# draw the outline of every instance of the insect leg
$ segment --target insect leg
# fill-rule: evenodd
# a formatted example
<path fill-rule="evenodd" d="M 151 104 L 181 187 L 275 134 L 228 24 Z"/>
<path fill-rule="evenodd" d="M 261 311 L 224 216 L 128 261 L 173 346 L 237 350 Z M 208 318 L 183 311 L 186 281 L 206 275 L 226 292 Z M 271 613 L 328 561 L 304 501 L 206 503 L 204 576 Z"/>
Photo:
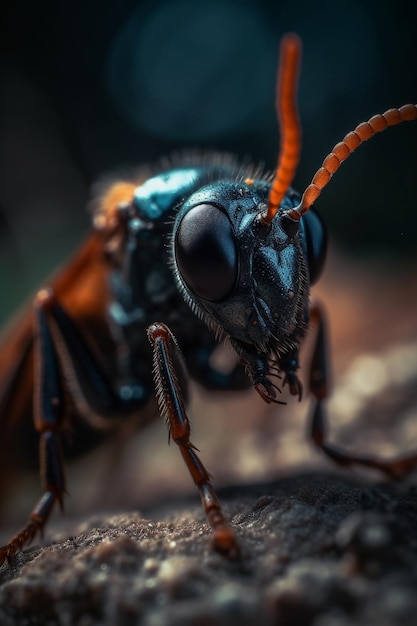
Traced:
<path fill-rule="evenodd" d="M 6 558 L 9 562 L 11 557 L 34 538 L 37 532 L 41 532 L 51 513 L 54 505 L 57 501 L 63 509 L 63 497 L 66 491 L 59 431 L 61 427 L 63 412 L 63 397 L 60 368 L 51 331 L 43 308 L 42 301 L 38 301 L 36 308 L 36 335 L 35 348 L 36 352 L 35 387 L 36 391 L 34 402 L 35 418 L 35 426 L 40 435 L 40 458 L 41 476 L 44 492 L 42 496 L 33 509 L 25 526 L 11 538 L 7 545 L 0 548 L 0 565 Z"/>
<path fill-rule="evenodd" d="M 232 529 L 228 526 L 211 482 L 209 474 L 196 453 L 196 449 L 190 440 L 190 424 L 186 414 L 181 391 L 178 381 L 177 374 L 184 366 L 181 353 L 174 337 L 169 329 L 163 323 L 154 323 L 148 329 L 148 336 L 154 352 L 154 373 L 156 389 L 161 414 L 167 419 L 170 436 L 178 446 L 190 473 L 199 490 L 203 507 L 210 525 L 214 531 L 213 540 L 213 545 L 216 550 L 231 557 L 236 557 L 239 553 L 239 548 L 236 537 Z"/>
<path fill-rule="evenodd" d="M 60 433 L 64 416 L 64 400 L 63 379 L 68 378 L 67 382 L 81 416 L 87 416 L 92 420 L 98 420 L 102 430 L 113 426 L 112 418 L 132 408 L 129 402 L 123 402 L 114 391 L 71 319 L 57 301 L 52 290 L 45 289 L 39 292 L 35 308 L 35 323 L 34 416 L 35 428 L 40 434 L 40 457 L 41 477 L 45 492 L 32 511 L 27 524 L 4 547 L 0 547 L 0 565 L 32 540 L 38 531 L 41 531 L 48 519 L 56 501 L 63 507 L 63 497 L 66 490 L 61 450 Z"/>
<path fill-rule="evenodd" d="M 311 319 L 317 323 L 318 328 L 315 346 L 310 371 L 310 389 L 316 399 L 315 406 L 313 412 L 311 428 L 311 435 L 315 445 L 334 461 L 340 465 L 345 466 L 358 465 L 377 469 L 394 479 L 405 475 L 417 467 L 417 453 L 392 460 L 380 460 L 370 456 L 353 454 L 344 451 L 336 445 L 327 442 L 327 422 L 323 402 L 328 394 L 328 377 L 327 346 L 325 323 L 322 308 L 318 305 L 314 305 L 311 309 Z"/>
<path fill-rule="evenodd" d="M 93 415 L 102 418 L 113 417 L 121 407 L 122 402 L 115 393 L 108 377 L 93 354 L 74 322 L 57 300 L 52 291 L 48 289 L 44 306 L 47 307 L 48 317 L 54 327 L 54 341 L 64 375 L 67 379 L 71 394 L 75 402 L 79 413 L 94 420 Z"/>

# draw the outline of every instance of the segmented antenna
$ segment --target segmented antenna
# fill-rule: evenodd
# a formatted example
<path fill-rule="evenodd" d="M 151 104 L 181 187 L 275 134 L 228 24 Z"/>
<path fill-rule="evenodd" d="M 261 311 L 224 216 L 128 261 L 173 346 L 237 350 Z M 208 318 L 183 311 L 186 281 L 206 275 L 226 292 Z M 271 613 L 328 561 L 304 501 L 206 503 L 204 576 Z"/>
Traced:
<path fill-rule="evenodd" d="M 397 108 L 392 108 L 381 114 L 374 115 L 367 122 L 363 122 L 345 136 L 343 140 L 335 145 L 333 149 L 323 162 L 321 167 L 314 176 L 311 183 L 305 190 L 300 203 L 297 207 L 296 207 L 285 212 L 292 218 L 299 220 L 303 214 L 307 212 L 313 203 L 319 196 L 321 192 L 341 165 L 353 152 L 358 147 L 376 134 L 385 130 L 390 126 L 394 126 L 406 121 L 417 120 L 417 104 L 407 104 Z"/>
<path fill-rule="evenodd" d="M 297 93 L 299 69 L 300 65 L 302 44 L 300 39 L 296 34 L 288 33 L 282 39 L 280 53 L 279 75 L 277 86 L 276 104 L 281 135 L 281 144 L 276 173 L 272 185 L 268 201 L 267 213 L 262 219 L 264 223 L 270 223 L 274 217 L 293 179 L 299 160 L 301 148 L 301 127 L 298 114 L 297 101 Z"/>

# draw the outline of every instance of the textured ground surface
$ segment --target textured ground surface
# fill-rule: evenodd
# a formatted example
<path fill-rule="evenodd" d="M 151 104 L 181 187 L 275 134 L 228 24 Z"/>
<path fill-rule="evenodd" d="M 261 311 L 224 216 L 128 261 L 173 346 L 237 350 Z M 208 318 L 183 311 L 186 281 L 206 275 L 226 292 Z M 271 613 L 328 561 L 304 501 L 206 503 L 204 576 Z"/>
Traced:
<path fill-rule="evenodd" d="M 149 512 L 146 516 L 133 512 L 93 517 L 72 528 L 48 530 L 53 542 L 43 549 L 33 548 L 17 556 L 12 568 L 1 571 L 0 620 L 1 625 L 127 625 L 249 625 L 254 624 L 304 626 L 350 626 L 356 625 L 403 626 L 415 624 L 417 572 L 417 501 L 415 489 L 356 482 L 343 476 L 313 474 L 288 477 L 275 483 L 222 491 L 226 510 L 240 538 L 242 557 L 238 562 L 229 562 L 210 550 L 209 532 L 198 503 L 182 503 L 177 510 Z"/>

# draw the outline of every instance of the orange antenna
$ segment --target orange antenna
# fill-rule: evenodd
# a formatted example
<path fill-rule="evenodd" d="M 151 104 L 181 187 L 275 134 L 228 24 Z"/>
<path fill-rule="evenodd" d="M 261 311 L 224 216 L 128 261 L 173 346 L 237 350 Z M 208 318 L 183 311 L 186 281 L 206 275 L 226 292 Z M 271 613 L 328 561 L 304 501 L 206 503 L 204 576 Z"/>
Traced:
<path fill-rule="evenodd" d="M 297 101 L 297 88 L 302 46 L 300 38 L 291 32 L 282 37 L 280 54 L 279 73 L 277 84 L 276 104 L 281 135 L 281 145 L 276 173 L 272 185 L 268 201 L 267 214 L 262 218 L 265 223 L 270 223 L 279 209 L 280 204 L 286 193 L 293 179 L 299 160 L 301 148 L 301 127 L 298 114 Z"/>
<path fill-rule="evenodd" d="M 306 189 L 298 206 L 285 212 L 292 218 L 299 220 L 302 215 L 307 212 L 313 203 L 319 196 L 323 188 L 327 185 L 334 173 L 338 170 L 341 165 L 353 152 L 358 147 L 376 134 L 385 130 L 390 126 L 394 126 L 403 122 L 417 120 L 417 104 L 407 104 L 397 108 L 392 108 L 381 114 L 374 115 L 367 122 L 363 122 L 357 126 L 354 130 L 348 133 L 341 142 L 335 145 L 333 149 L 323 162 L 321 167 L 314 176 L 311 183 Z"/>

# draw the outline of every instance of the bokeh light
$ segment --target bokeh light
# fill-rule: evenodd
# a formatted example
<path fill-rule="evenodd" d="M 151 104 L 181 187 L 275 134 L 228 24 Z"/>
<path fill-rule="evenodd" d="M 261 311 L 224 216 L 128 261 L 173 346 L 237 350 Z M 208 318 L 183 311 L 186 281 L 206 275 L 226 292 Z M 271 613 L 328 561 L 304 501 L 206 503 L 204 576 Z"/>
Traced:
<path fill-rule="evenodd" d="M 240 6 L 235 2 L 213 2 L 198 4 L 189 0 L 174 3 L 165 1 L 145 17 L 140 5 L 119 31 L 110 48 L 107 70 L 108 90 L 117 109 L 134 128 L 174 141 L 213 141 L 224 133 L 236 132 L 250 117 L 261 110 L 264 94 L 268 89 L 269 71 L 275 62 L 276 52 L 275 38 L 260 11 L 254 7 Z"/>

